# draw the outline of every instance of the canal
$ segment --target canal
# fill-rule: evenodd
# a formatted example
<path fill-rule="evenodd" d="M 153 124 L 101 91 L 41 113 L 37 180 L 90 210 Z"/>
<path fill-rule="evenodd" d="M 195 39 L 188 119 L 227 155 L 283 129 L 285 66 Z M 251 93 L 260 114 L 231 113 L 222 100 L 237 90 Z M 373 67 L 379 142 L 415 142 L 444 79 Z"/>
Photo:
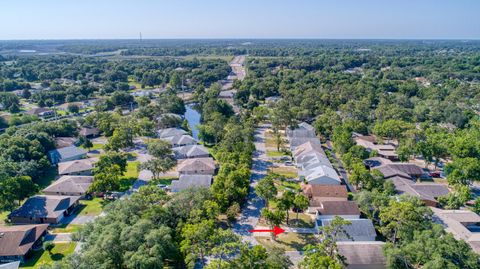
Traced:
<path fill-rule="evenodd" d="M 197 127 L 200 123 L 201 114 L 195 109 L 195 104 L 188 104 L 184 107 L 186 107 L 186 111 L 184 115 L 185 119 L 187 119 L 188 123 L 189 126 L 192 131 L 192 136 L 196 139 L 198 139 L 198 134 L 199 132 Z"/>

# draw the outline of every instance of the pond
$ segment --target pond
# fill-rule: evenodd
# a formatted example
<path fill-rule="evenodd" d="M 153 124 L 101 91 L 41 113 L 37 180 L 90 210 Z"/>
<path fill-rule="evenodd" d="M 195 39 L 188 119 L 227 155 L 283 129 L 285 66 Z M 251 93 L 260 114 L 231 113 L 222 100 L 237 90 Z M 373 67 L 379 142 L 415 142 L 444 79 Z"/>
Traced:
<path fill-rule="evenodd" d="M 196 139 L 198 139 L 198 134 L 199 132 L 197 127 L 200 123 L 201 114 L 195 109 L 195 104 L 189 104 L 187 105 L 186 106 L 186 111 L 184 115 L 188 122 L 189 126 L 192 131 L 192 136 Z"/>

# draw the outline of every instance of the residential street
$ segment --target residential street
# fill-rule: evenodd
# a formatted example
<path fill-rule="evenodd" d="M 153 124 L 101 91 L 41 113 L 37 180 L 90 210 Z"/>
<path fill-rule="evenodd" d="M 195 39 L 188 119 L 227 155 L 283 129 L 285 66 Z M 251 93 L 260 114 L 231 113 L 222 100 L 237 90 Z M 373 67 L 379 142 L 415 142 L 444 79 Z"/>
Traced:
<path fill-rule="evenodd" d="M 355 193 L 356 191 L 350 183 L 348 179 L 348 176 L 344 168 L 342 163 L 337 156 L 333 150 L 333 146 L 330 140 L 329 139 L 326 143 L 329 150 L 330 148 L 332 155 L 332 156 L 336 161 L 338 165 L 339 168 L 338 171 L 344 182 L 350 192 Z"/>
<path fill-rule="evenodd" d="M 250 190 L 247 203 L 243 208 L 240 216 L 234 226 L 234 232 L 242 236 L 243 242 L 248 242 L 253 245 L 259 244 L 249 231 L 257 225 L 264 202 L 256 195 L 254 188 L 259 180 L 265 176 L 267 172 L 267 168 L 271 165 L 268 160 L 266 153 L 264 139 L 265 141 L 265 133 L 269 126 L 270 125 L 262 125 L 257 128 L 254 135 L 254 142 L 256 150 L 253 155 L 253 162 L 251 170 L 250 186 Z"/>

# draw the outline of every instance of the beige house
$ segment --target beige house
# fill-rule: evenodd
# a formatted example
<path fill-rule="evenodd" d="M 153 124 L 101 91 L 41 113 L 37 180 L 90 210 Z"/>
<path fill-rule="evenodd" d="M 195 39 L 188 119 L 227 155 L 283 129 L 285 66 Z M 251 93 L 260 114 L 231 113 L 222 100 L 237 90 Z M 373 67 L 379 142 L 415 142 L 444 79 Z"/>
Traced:
<path fill-rule="evenodd" d="M 44 194 L 49 195 L 74 196 L 83 196 L 87 193 L 89 188 L 93 182 L 93 176 L 62 176 L 57 180 L 43 190 Z"/>
<path fill-rule="evenodd" d="M 94 167 L 94 165 L 98 160 L 98 158 L 89 158 L 87 159 L 83 159 L 65 162 L 59 163 L 58 166 L 58 174 L 61 175 L 82 175 L 87 176 L 92 175 L 92 171 Z"/>
<path fill-rule="evenodd" d="M 213 158 L 208 157 L 210 158 L 201 158 L 187 159 L 179 161 L 177 168 L 178 173 L 181 175 L 190 175 L 194 174 L 209 175 L 213 175 L 215 174 L 216 166 Z"/>

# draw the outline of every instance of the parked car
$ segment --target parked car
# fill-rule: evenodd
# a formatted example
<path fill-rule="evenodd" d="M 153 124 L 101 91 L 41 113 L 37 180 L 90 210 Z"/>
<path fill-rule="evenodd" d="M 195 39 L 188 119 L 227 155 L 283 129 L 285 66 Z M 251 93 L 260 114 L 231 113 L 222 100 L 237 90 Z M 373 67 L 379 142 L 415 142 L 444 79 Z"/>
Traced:
<path fill-rule="evenodd" d="M 289 161 L 285 161 L 284 164 L 287 166 L 293 166 L 294 165 L 293 162 Z"/>
<path fill-rule="evenodd" d="M 113 201 L 118 199 L 124 194 L 120 192 L 109 192 L 105 194 L 104 199 L 107 200 Z"/>
<path fill-rule="evenodd" d="M 381 165 L 381 162 L 376 160 L 364 160 L 363 162 L 366 167 L 366 168 L 370 168 L 377 167 Z"/>
<path fill-rule="evenodd" d="M 433 171 L 428 173 L 430 177 L 436 178 L 440 178 L 440 176 L 441 172 L 439 171 Z"/>

